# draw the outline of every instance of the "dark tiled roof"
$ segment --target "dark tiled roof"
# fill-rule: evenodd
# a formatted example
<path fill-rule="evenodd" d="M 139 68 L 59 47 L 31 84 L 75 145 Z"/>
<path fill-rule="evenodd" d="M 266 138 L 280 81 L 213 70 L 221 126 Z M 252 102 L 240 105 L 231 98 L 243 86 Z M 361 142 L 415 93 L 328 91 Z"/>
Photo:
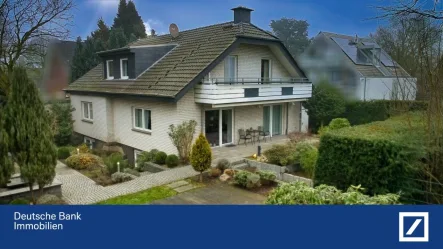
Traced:
<path fill-rule="evenodd" d="M 71 84 L 66 90 L 71 91 L 81 91 L 126 94 L 135 94 L 164 97 L 174 97 L 192 80 L 231 45 L 236 39 L 238 35 L 256 38 L 278 40 L 275 36 L 248 23 L 233 24 L 233 22 L 228 22 L 180 32 L 179 36 L 173 40 L 172 35 L 165 35 L 150 37 L 136 41 L 128 45 L 128 47 L 167 44 L 179 44 L 153 66 L 133 80 L 103 80 L 103 64 L 99 65 Z"/>
<path fill-rule="evenodd" d="M 345 56 L 350 64 L 351 65 L 355 65 L 355 69 L 364 77 L 384 77 L 388 76 L 397 77 L 397 76 L 402 77 L 410 77 L 408 73 L 400 66 L 396 67 L 387 67 L 386 65 L 386 69 L 390 72 L 391 72 L 391 75 L 384 75 L 376 66 L 372 65 L 360 65 L 356 64 L 347 56 Z M 355 39 L 355 36 L 346 35 L 327 32 L 321 31 L 323 32 L 319 32 L 329 38 L 333 38 L 333 37 L 352 40 Z M 358 37 L 359 41 L 364 42 L 374 42 L 371 38 L 366 38 Z"/>

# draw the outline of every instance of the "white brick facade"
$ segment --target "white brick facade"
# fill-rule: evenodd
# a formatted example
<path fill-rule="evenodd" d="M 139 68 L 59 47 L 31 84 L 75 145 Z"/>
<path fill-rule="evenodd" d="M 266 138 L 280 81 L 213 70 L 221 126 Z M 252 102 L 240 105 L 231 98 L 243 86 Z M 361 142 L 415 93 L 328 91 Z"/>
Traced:
<path fill-rule="evenodd" d="M 238 59 L 238 78 L 257 78 L 257 79 L 261 77 L 261 59 L 271 59 L 271 78 L 280 78 L 299 77 L 299 75 L 290 75 L 288 71 L 284 67 L 277 58 L 271 51 L 268 46 L 256 45 L 245 44 L 241 44 L 238 48 L 233 51 L 230 55 L 236 55 Z M 215 67 L 211 72 L 211 78 L 224 78 L 224 63 L 222 62 Z"/>

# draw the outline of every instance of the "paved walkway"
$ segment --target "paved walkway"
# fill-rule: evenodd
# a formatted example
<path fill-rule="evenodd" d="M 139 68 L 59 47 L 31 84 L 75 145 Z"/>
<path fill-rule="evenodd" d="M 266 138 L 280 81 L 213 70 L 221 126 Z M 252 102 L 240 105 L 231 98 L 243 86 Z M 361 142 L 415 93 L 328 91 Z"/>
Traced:
<path fill-rule="evenodd" d="M 191 166 L 181 167 L 153 174 L 143 175 L 130 181 L 109 186 L 104 187 L 95 183 L 94 181 L 78 172 L 66 166 L 65 164 L 58 162 L 56 169 L 56 178 L 63 183 L 62 190 L 63 199 L 71 204 L 91 204 L 103 200 L 118 196 L 136 192 L 157 186 L 167 184 L 176 181 L 194 176 L 198 174 L 198 172 L 194 171 Z"/>
<path fill-rule="evenodd" d="M 262 152 L 270 148 L 275 144 L 283 144 L 289 141 L 286 135 L 277 136 L 273 137 L 271 142 L 268 137 L 267 142 L 260 141 L 262 143 L 255 142 L 254 146 L 250 141 L 245 146 L 244 143 L 239 143 L 241 144 L 229 147 L 217 147 L 212 149 L 213 153 L 213 163 L 216 163 L 218 159 L 222 159 L 223 158 L 227 159 L 232 162 L 238 161 L 246 157 L 252 156 L 252 155 L 257 153 L 257 148 L 260 144 Z"/>
<path fill-rule="evenodd" d="M 211 185 L 190 190 L 165 199 L 163 199 L 152 202 L 152 204 L 263 204 L 266 198 L 265 196 L 245 190 L 222 183 Z"/>

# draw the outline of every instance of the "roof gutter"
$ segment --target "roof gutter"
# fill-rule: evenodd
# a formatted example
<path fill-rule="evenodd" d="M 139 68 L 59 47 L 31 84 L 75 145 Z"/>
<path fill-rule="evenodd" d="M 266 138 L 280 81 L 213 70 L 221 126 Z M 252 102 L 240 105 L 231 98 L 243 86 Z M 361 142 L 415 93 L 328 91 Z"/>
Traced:
<path fill-rule="evenodd" d="M 166 102 L 175 102 L 175 101 L 174 97 L 161 96 L 155 95 L 134 94 L 132 93 L 120 93 L 102 92 L 90 91 L 80 90 L 66 89 L 62 89 L 67 93 L 69 93 L 73 95 L 82 95 L 93 96 L 114 97 L 129 97 L 133 99 L 151 100 L 155 101 Z"/>

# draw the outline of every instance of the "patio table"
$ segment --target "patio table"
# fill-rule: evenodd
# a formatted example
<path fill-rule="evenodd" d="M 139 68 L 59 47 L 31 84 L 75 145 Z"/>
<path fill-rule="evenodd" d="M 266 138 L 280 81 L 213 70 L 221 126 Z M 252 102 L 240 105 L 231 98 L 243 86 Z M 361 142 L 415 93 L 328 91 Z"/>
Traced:
<path fill-rule="evenodd" d="M 259 136 L 260 132 L 259 130 L 252 129 L 248 129 L 250 130 L 247 130 L 247 134 L 248 132 L 252 137 L 252 142 L 253 142 L 257 139 L 258 142 L 260 142 Z"/>

